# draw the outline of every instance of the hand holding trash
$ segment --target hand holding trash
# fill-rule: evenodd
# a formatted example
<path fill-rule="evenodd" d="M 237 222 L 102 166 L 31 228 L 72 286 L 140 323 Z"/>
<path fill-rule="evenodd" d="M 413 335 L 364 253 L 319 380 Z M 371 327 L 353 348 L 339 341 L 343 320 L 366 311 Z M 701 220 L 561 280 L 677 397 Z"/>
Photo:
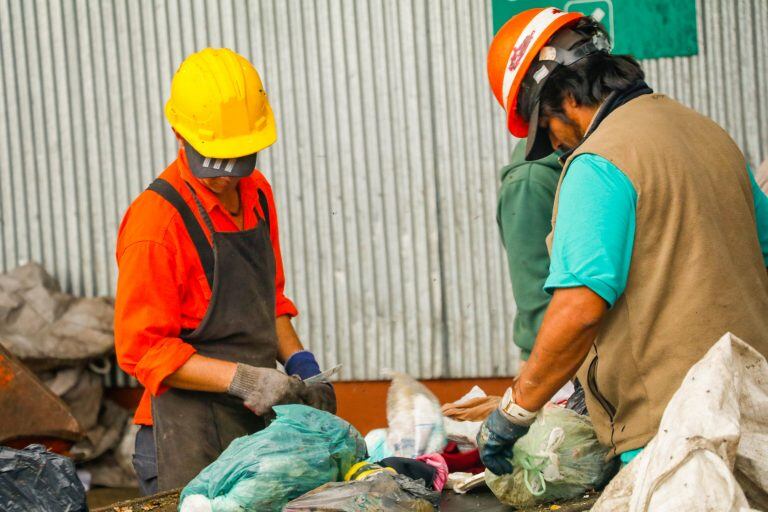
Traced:
<path fill-rule="evenodd" d="M 233 379 L 229 386 L 228 393 L 243 399 L 245 406 L 259 416 L 269 413 L 274 405 L 297 403 L 303 403 L 303 395 L 306 391 L 306 386 L 298 377 L 291 377 L 273 368 L 261 368 L 239 363 Z"/>
<path fill-rule="evenodd" d="M 501 398 L 497 396 L 485 396 L 444 404 L 442 407 L 442 413 L 447 417 L 459 421 L 484 421 L 494 410 L 498 408 Z"/>
<path fill-rule="evenodd" d="M 482 426 L 477 439 L 480 457 L 484 465 L 493 473 L 499 475 L 511 473 L 513 468 L 509 461 L 512 456 L 513 446 L 518 439 L 527 433 L 529 427 L 514 424 L 507 419 L 500 410 L 496 408 L 485 421 Z"/>
<path fill-rule="evenodd" d="M 337 407 L 335 392 L 333 386 L 328 382 L 315 382 L 306 384 L 302 395 L 303 401 L 306 405 L 334 414 L 336 413 Z"/>
<path fill-rule="evenodd" d="M 302 394 L 303 403 L 317 409 L 336 414 L 336 398 L 334 389 L 328 378 L 341 368 L 338 366 L 322 373 L 313 353 L 307 350 L 301 350 L 291 355 L 285 363 L 286 374 L 299 377 L 305 384 Z"/>
<path fill-rule="evenodd" d="M 509 461 L 512 457 L 513 448 L 518 439 L 525 435 L 536 417 L 536 413 L 525 410 L 514 402 L 512 395 L 512 388 L 509 388 L 497 407 L 485 421 L 481 427 L 477 440 L 480 457 L 483 463 L 492 473 L 499 475 L 511 473 L 513 468 Z"/>
<path fill-rule="evenodd" d="M 608 463 L 604 460 L 610 449 L 599 444 L 589 417 L 559 406 L 552 405 L 542 409 L 526 434 L 515 442 L 509 462 L 514 468 L 511 474 L 498 475 L 491 470 L 485 472 L 485 482 L 500 501 L 518 509 L 559 500 L 576 498 L 588 490 L 601 488 L 615 472 L 616 458 Z M 619 510 L 614 507 L 609 510 Z"/>
<path fill-rule="evenodd" d="M 328 378 L 337 372 L 340 366 L 321 372 L 314 354 L 308 350 L 300 350 L 289 357 L 285 364 L 285 373 L 296 376 L 303 381 L 305 386 L 301 397 L 304 404 L 336 415 L 336 393 Z"/>

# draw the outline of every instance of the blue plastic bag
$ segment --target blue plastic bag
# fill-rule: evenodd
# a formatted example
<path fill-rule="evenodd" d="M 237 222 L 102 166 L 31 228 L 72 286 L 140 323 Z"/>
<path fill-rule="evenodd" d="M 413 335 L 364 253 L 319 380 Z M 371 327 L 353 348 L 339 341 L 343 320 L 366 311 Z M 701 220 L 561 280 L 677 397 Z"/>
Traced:
<path fill-rule="evenodd" d="M 265 430 L 234 440 L 218 459 L 208 466 L 184 488 L 180 496 L 181 512 L 208 510 L 213 512 L 252 511 L 278 511 L 291 500 L 328 482 L 340 481 L 352 465 L 366 457 L 366 445 L 358 431 L 347 422 L 329 413 L 302 405 L 274 406 L 277 417 Z"/>
<path fill-rule="evenodd" d="M 388 430 L 384 428 L 371 430 L 365 437 L 365 441 L 367 446 L 368 454 L 370 462 L 377 462 L 394 455 L 387 445 Z"/>

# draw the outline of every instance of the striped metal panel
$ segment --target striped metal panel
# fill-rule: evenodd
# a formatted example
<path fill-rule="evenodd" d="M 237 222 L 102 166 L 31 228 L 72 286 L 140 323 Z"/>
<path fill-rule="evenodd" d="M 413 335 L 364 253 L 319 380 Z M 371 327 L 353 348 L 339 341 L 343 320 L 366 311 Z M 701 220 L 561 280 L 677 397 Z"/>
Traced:
<path fill-rule="evenodd" d="M 343 379 L 378 379 L 382 367 L 395 367 L 421 377 L 507 375 L 515 370 L 518 355 L 510 340 L 514 304 L 495 223 L 497 171 L 506 161 L 515 141 L 504 132 L 503 116 L 486 85 L 484 58 L 491 36 L 490 1 L 447 0 L 439 2 L 370 0 L 94 1 L 0 0 L 0 268 L 8 269 L 25 260 L 40 260 L 72 293 L 90 295 L 115 293 L 114 241 L 122 213 L 132 200 L 174 156 L 175 142 L 161 113 L 173 71 L 184 56 L 204 46 L 228 46 L 248 56 L 261 72 L 279 123 L 279 142 L 263 154 L 260 164 L 273 184 L 278 205 L 289 293 L 303 311 L 296 324 L 304 340 L 318 353 L 322 365 L 344 363 Z M 652 86 L 715 118 L 732 134 L 754 166 L 766 157 L 768 134 L 768 48 L 761 39 L 768 31 L 768 4 L 763 0 L 698 0 L 700 55 L 643 62 Z"/>

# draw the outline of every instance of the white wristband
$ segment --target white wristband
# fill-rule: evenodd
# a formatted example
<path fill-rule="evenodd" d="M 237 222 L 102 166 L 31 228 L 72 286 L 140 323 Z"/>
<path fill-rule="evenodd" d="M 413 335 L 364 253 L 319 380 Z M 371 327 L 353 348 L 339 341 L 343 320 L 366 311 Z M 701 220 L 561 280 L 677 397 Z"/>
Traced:
<path fill-rule="evenodd" d="M 513 401 L 513 395 L 511 386 L 506 391 L 499 405 L 499 409 L 506 418 L 512 423 L 523 426 L 530 426 L 534 421 L 538 413 L 529 411 L 520 406 Z"/>

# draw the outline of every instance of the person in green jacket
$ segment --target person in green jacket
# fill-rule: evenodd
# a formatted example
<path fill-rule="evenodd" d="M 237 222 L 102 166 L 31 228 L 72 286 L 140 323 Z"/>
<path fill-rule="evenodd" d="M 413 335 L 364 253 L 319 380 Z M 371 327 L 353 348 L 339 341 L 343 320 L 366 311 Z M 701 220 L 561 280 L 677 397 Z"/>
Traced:
<path fill-rule="evenodd" d="M 521 140 L 513 150 L 510 163 L 501 169 L 497 219 L 503 244 L 506 250 L 509 270 L 517 312 L 513 328 L 513 341 L 521 350 L 521 361 L 527 361 L 533 348 L 535 339 L 551 297 L 543 288 L 549 273 L 550 258 L 546 245 L 546 238 L 552 229 L 551 219 L 555 195 L 562 168 L 555 152 L 539 160 L 525 161 L 526 140 Z M 501 396 L 488 396 L 445 404 L 442 409 L 444 415 L 457 421 L 483 421 L 499 404 Z"/>
<path fill-rule="evenodd" d="M 526 141 L 522 139 L 513 150 L 510 163 L 502 168 L 497 213 L 497 219 L 503 244 L 506 250 L 509 270 L 517 312 L 513 328 L 514 343 L 521 349 L 521 357 L 524 362 L 529 358 L 535 339 L 551 297 L 544 289 L 544 284 L 548 276 L 550 261 L 545 241 L 552 228 L 551 219 L 555 195 L 562 168 L 555 153 L 539 160 L 525 161 Z"/>

